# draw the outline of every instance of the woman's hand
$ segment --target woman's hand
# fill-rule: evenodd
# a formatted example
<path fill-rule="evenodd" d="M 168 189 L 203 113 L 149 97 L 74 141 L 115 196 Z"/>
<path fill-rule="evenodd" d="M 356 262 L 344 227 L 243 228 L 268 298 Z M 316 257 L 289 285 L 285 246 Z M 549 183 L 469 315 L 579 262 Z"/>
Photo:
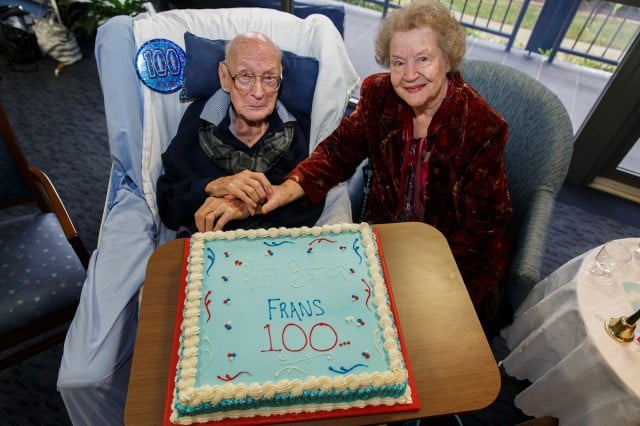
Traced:
<path fill-rule="evenodd" d="M 272 188 L 272 193 L 264 204 L 260 207 L 260 211 L 263 215 L 269 213 L 276 209 L 304 196 L 304 191 L 298 183 L 291 179 L 287 179 L 280 185 L 274 185 Z"/>
<path fill-rule="evenodd" d="M 220 198 L 230 195 L 234 197 L 245 205 L 251 215 L 255 214 L 258 206 L 264 202 L 272 194 L 272 185 L 263 173 L 244 170 L 244 171 L 228 176 L 218 178 L 211 181 L 206 185 L 205 190 L 209 196 L 213 197 Z"/>
<path fill-rule="evenodd" d="M 196 227 L 199 232 L 214 231 L 222 230 L 227 223 L 233 220 L 243 219 L 247 218 L 250 214 L 249 210 L 244 202 L 232 196 L 228 195 L 224 197 L 208 197 L 202 205 L 194 214 Z"/>

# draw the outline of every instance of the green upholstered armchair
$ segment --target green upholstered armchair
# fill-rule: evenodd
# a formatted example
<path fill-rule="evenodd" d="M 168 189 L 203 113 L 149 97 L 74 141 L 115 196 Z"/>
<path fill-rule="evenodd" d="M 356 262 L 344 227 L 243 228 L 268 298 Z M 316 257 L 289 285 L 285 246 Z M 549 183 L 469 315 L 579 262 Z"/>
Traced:
<path fill-rule="evenodd" d="M 566 177 L 573 149 L 574 138 L 571 120 L 559 98 L 545 86 L 533 78 L 511 67 L 497 63 L 477 60 L 467 60 L 462 63 L 462 77 L 483 96 L 493 108 L 505 118 L 509 125 L 509 136 L 505 152 L 505 158 L 510 193 L 514 212 L 510 230 L 513 258 L 502 288 L 503 295 L 507 295 L 512 309 L 516 309 L 540 279 L 543 256 L 556 197 Z M 485 308 L 497 309 L 496 305 Z"/>

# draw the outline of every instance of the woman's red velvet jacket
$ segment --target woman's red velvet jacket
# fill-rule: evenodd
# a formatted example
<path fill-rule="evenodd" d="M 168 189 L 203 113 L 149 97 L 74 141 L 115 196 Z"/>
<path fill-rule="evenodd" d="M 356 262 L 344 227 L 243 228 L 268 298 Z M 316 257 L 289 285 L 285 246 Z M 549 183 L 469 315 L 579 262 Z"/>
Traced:
<path fill-rule="evenodd" d="M 433 118 L 428 131 L 431 151 L 427 166 L 428 176 L 424 192 L 424 222 L 436 227 L 447 239 L 474 305 L 478 305 L 503 277 L 510 260 L 507 228 L 512 212 L 503 157 L 508 131 L 507 123 L 475 90 L 465 83 L 459 73 L 451 73 L 447 95 Z M 350 177 L 362 161 L 369 156 L 375 170 L 364 220 L 370 223 L 386 223 L 400 221 L 405 184 L 401 178 L 405 164 L 403 160 L 403 116 L 412 112 L 410 108 L 393 90 L 388 72 L 368 76 L 363 82 L 358 106 L 352 114 L 344 119 L 337 130 L 316 148 L 309 158 L 298 165 L 288 176 L 299 183 L 312 203 L 321 201 L 329 189 Z"/>

